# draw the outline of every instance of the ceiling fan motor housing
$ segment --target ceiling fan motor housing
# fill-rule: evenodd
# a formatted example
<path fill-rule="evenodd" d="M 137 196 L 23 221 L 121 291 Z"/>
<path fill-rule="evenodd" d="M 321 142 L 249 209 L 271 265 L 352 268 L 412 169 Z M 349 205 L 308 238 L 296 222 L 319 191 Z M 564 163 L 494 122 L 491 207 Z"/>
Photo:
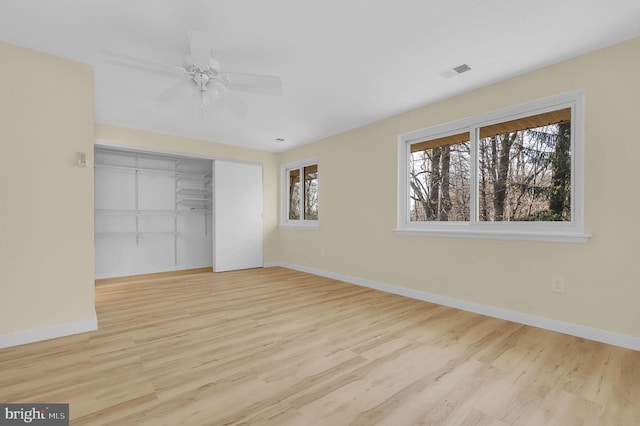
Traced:
<path fill-rule="evenodd" d="M 211 77 L 208 73 L 204 72 L 201 70 L 195 70 L 193 75 L 193 79 L 197 86 L 201 91 L 206 91 L 207 89 L 207 85 L 211 79 Z"/>

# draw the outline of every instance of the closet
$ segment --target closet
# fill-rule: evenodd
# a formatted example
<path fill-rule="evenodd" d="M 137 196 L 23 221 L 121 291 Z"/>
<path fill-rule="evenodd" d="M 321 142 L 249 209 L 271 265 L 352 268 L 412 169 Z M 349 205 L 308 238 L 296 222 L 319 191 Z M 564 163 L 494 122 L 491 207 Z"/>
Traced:
<path fill-rule="evenodd" d="M 216 272 L 263 267 L 263 170 L 261 164 L 206 159 L 129 150 L 99 145 L 95 150 L 95 274 L 97 279 L 171 271 L 213 267 Z"/>
<path fill-rule="evenodd" d="M 207 160 L 109 149 L 97 147 L 95 154 L 95 278 L 103 278 L 207 267 L 213 266 L 213 223 L 212 160 Z"/>

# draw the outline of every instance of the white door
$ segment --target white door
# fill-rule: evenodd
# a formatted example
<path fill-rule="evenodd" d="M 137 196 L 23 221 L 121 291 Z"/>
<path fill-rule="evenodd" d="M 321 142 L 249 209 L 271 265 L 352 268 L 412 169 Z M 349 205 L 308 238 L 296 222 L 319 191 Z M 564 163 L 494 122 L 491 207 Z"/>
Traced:
<path fill-rule="evenodd" d="M 213 165 L 214 221 L 213 267 L 216 272 L 259 267 L 263 267 L 263 207 L 262 166 L 250 164 L 221 161 L 216 160 Z"/>

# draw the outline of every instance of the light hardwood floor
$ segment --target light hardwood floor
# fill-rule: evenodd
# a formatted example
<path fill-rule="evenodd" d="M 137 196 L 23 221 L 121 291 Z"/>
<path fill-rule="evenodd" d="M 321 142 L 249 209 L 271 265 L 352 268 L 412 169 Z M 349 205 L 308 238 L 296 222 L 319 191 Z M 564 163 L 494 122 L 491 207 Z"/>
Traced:
<path fill-rule="evenodd" d="M 0 402 L 69 402 L 74 425 L 350 425 L 640 425 L 640 352 L 628 350 L 423 302 L 280 268 L 219 273 L 203 273 L 98 287 L 96 297 L 99 331 L 0 350 Z"/>

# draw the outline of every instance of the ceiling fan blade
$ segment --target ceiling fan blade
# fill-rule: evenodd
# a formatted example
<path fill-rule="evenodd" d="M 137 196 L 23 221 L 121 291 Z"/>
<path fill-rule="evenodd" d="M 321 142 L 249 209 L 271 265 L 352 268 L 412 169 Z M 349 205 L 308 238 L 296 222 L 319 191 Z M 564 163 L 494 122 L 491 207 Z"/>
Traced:
<path fill-rule="evenodd" d="M 272 94 L 279 94 L 279 92 L 282 86 L 282 82 L 280 78 L 276 76 L 231 72 L 225 72 L 218 74 L 218 78 L 229 88 L 233 90 L 237 90 L 267 93 L 278 92 Z"/>
<path fill-rule="evenodd" d="M 203 67 L 205 67 L 209 65 L 212 54 L 212 49 L 207 39 L 205 32 L 201 30 L 189 30 L 187 31 L 191 55 L 190 60 L 194 64 L 198 64 Z"/>
<path fill-rule="evenodd" d="M 219 100 L 216 101 L 229 110 L 238 116 L 242 116 L 246 115 L 248 109 L 248 105 L 244 102 L 232 94 L 228 90 L 224 92 L 224 93 Z"/>
<path fill-rule="evenodd" d="M 107 56 L 124 62 L 123 65 L 138 67 L 167 72 L 168 70 L 174 74 L 182 74 L 180 75 L 188 74 L 184 68 L 177 66 L 153 60 L 141 58 L 131 55 L 112 51 L 103 48 L 102 53 Z"/>
<path fill-rule="evenodd" d="M 191 78 L 181 81 L 171 86 L 157 95 L 156 94 L 155 99 L 163 101 L 171 100 L 179 96 L 191 96 L 197 91 L 197 87 Z"/>

